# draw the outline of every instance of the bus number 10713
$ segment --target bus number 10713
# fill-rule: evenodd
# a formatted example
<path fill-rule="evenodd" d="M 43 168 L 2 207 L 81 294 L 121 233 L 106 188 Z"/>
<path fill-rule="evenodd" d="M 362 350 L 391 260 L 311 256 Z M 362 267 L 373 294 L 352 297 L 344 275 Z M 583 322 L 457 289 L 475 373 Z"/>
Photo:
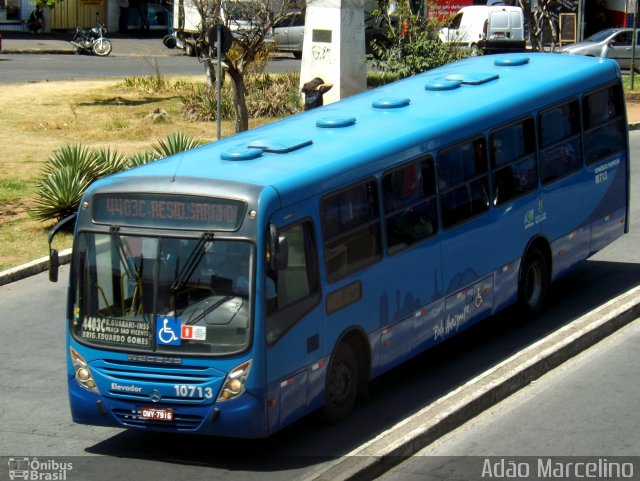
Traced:
<path fill-rule="evenodd" d="M 187 398 L 202 398 L 209 399 L 213 398 L 213 389 L 210 387 L 206 387 L 186 385 L 174 385 L 175 393 L 176 397 Z"/>

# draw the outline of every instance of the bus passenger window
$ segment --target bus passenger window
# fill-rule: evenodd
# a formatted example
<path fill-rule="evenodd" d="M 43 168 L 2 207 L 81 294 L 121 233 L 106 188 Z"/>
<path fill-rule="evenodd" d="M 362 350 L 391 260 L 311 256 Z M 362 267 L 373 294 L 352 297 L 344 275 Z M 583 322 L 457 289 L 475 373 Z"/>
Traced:
<path fill-rule="evenodd" d="M 440 201 L 442 213 L 442 223 L 444 228 L 448 228 L 488 210 L 490 204 L 489 199 L 489 186 L 485 139 L 481 137 L 442 151 L 438 157 L 438 175 L 440 190 Z"/>
<path fill-rule="evenodd" d="M 371 180 L 331 195 L 323 199 L 321 207 L 321 213 L 324 242 L 325 262 L 328 279 L 332 282 L 361 269 L 375 262 L 381 258 L 381 244 L 380 221 L 377 186 L 375 181 Z"/>
<path fill-rule="evenodd" d="M 389 253 L 393 254 L 417 242 L 434 235 L 438 226 L 434 167 L 432 158 L 428 157 L 423 161 L 405 166 L 384 174 L 382 179 L 383 201 L 385 213 L 385 225 Z"/>
<path fill-rule="evenodd" d="M 578 101 L 572 101 L 565 104 L 552 108 L 540 114 L 539 119 L 540 147 L 540 169 L 543 185 L 576 172 L 582 167 L 581 129 L 580 124 L 579 105 Z"/>
<path fill-rule="evenodd" d="M 271 346 L 320 301 L 319 277 L 317 259 L 312 227 L 311 222 L 304 222 L 282 230 L 278 233 L 279 237 L 286 238 L 288 253 L 288 261 L 286 266 L 273 271 L 268 270 L 265 281 L 265 299 L 267 310 L 267 342 Z"/>
<path fill-rule="evenodd" d="M 495 206 L 500 205 L 512 199 L 525 194 L 537 188 L 538 177 L 535 153 L 535 146 L 534 123 L 532 117 L 523 121 L 513 124 L 493 132 L 490 138 L 490 147 L 492 174 L 492 199 Z"/>
<path fill-rule="evenodd" d="M 585 155 L 587 164 L 592 165 L 611 155 L 621 151 L 626 143 L 625 136 L 625 128 L 623 114 L 623 105 L 621 92 L 619 86 L 611 86 L 605 89 L 600 90 L 585 96 L 583 102 Z"/>

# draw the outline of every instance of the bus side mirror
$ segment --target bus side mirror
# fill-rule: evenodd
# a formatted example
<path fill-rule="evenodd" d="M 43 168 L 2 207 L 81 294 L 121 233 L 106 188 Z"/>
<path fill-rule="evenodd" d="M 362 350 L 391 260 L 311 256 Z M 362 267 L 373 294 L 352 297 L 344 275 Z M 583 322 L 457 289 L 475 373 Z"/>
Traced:
<path fill-rule="evenodd" d="M 49 280 L 52 282 L 57 282 L 58 280 L 59 261 L 58 250 L 50 248 L 49 257 Z"/>
<path fill-rule="evenodd" d="M 52 248 L 53 239 L 60 229 L 61 229 L 69 222 L 76 219 L 77 214 L 75 213 L 58 222 L 55 226 L 51 228 L 48 235 L 49 253 L 49 280 L 52 282 L 57 282 L 58 278 L 59 260 L 58 250 Z"/>

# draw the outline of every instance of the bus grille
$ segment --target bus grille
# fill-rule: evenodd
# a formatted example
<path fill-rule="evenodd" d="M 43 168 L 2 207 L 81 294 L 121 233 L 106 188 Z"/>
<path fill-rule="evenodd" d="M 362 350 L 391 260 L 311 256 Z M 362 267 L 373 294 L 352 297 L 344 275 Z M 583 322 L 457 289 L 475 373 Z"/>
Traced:
<path fill-rule="evenodd" d="M 128 427 L 151 428 L 151 427 L 172 430 L 195 430 L 202 422 L 204 416 L 194 415 L 189 415 L 177 412 L 174 413 L 174 420 L 170 422 L 156 421 L 143 419 L 140 411 L 136 410 L 122 409 L 118 408 L 112 410 L 113 413 L 122 424 Z"/>
<path fill-rule="evenodd" d="M 211 401 L 211 396 L 204 398 L 205 387 L 210 388 L 210 393 L 216 394 L 225 377 L 224 373 L 213 368 L 198 366 L 167 366 L 147 364 L 141 364 L 109 360 L 101 360 L 91 364 L 92 370 L 102 378 L 107 386 L 133 384 L 151 386 L 161 392 L 163 401 L 180 404 L 198 404 Z M 105 393 L 114 398 L 139 402 L 148 401 L 150 388 L 146 388 L 143 392 L 132 392 L 109 388 Z M 186 396 L 179 396 L 175 389 L 177 385 L 184 386 L 190 394 Z"/>

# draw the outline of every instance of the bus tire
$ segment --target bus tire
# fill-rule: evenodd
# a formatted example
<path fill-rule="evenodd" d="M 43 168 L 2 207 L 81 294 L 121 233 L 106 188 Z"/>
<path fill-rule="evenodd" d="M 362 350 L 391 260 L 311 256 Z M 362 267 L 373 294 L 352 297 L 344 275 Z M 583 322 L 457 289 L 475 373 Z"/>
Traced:
<path fill-rule="evenodd" d="M 549 278 L 549 270 L 547 260 L 540 250 L 536 249 L 532 249 L 527 254 L 522 264 L 519 279 L 518 295 L 519 306 L 526 316 L 537 316 L 546 306 L 550 281 Z"/>
<path fill-rule="evenodd" d="M 331 360 L 327 373 L 325 388 L 325 404 L 323 410 L 324 419 L 330 424 L 337 424 L 346 419 L 353 410 L 358 392 L 359 377 L 357 357 L 351 345 L 348 343 L 343 342 L 337 348 Z"/>

